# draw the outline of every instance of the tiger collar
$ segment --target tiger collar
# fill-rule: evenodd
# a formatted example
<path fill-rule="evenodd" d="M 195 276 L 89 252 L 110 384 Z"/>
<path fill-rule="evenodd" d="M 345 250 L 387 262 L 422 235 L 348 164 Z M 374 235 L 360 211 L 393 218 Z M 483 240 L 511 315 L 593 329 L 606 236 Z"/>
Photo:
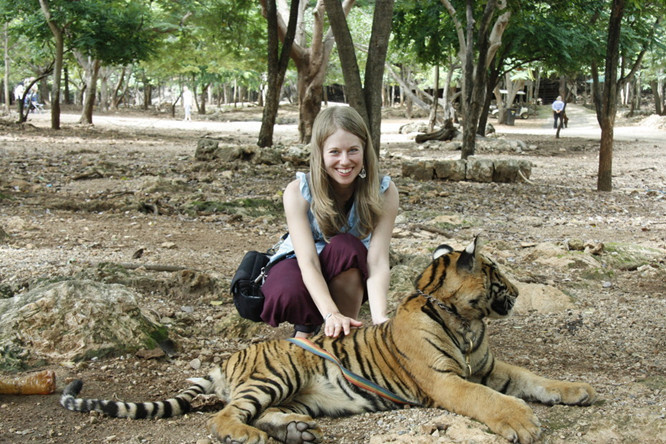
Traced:
<path fill-rule="evenodd" d="M 453 308 L 436 299 L 436 298 L 431 295 L 426 293 L 419 289 L 416 289 L 417 293 L 425 298 L 429 302 L 434 304 L 456 318 L 462 325 L 464 331 L 462 335 L 463 340 L 459 350 L 465 355 L 465 362 L 470 375 L 472 374 L 472 369 L 470 361 L 470 356 L 475 347 L 477 338 L 472 329 L 469 320 L 462 318 L 458 312 Z M 473 333 L 471 338 L 467 336 L 467 332 Z"/>
<path fill-rule="evenodd" d="M 469 329 L 470 324 L 468 320 L 461 317 L 459 313 L 453 308 L 445 304 L 437 299 L 431 295 L 426 293 L 419 289 L 416 289 L 417 293 L 422 296 L 426 298 L 428 301 L 433 303 L 443 310 L 457 318 L 463 325 L 467 329 Z"/>

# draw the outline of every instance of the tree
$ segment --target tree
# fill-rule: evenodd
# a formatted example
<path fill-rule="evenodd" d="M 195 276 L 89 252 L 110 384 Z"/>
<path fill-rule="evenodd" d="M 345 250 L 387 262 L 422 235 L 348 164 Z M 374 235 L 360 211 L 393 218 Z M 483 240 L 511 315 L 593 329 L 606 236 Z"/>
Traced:
<path fill-rule="evenodd" d="M 312 31 L 310 35 L 310 46 L 308 46 L 303 29 L 305 2 L 300 2 L 299 21 L 297 27 L 298 31 L 290 55 L 297 69 L 297 85 L 299 109 L 299 135 L 301 143 L 309 143 L 312 133 L 312 127 L 315 117 L 320 111 L 323 98 L 323 85 L 326 75 L 327 67 L 334 42 L 331 29 L 324 33 L 325 23 L 325 9 L 324 0 L 317 0 L 312 12 Z M 278 13 L 278 24 L 279 38 L 284 44 L 287 28 L 282 12 Z M 342 8 L 346 16 L 356 0 L 343 0 Z M 266 0 L 259 0 L 262 7 L 266 8 Z"/>
<path fill-rule="evenodd" d="M 477 128 L 482 108 L 485 101 L 487 77 L 487 68 L 501 44 L 501 37 L 509 22 L 512 13 L 507 7 L 506 0 L 488 0 L 478 19 L 474 15 L 474 1 L 466 0 L 465 9 L 465 28 L 460 17 L 450 0 L 441 0 L 453 21 L 458 38 L 459 46 L 459 55 L 462 65 L 462 95 L 461 99 L 463 122 L 463 143 L 461 157 L 465 159 L 474 154 Z"/>
<path fill-rule="evenodd" d="M 617 109 L 618 92 L 630 78 L 634 76 L 641 64 L 643 58 L 654 38 L 654 33 L 658 28 L 663 16 L 659 13 L 659 9 L 648 32 L 639 37 L 640 43 L 633 53 L 627 51 L 622 54 L 623 63 L 621 67 L 619 62 L 622 46 L 631 47 L 628 42 L 621 43 L 623 17 L 627 6 L 625 0 L 612 0 L 607 36 L 604 84 L 602 94 L 600 85 L 598 68 L 596 62 L 592 62 L 593 88 L 593 96 L 597 117 L 601 130 L 597 191 L 612 191 L 612 170 L 614 125 Z M 634 25 L 643 24 L 646 21 L 632 20 Z M 631 10 L 639 18 L 640 10 Z M 618 77 L 618 69 L 622 67 L 622 74 Z M 625 72 L 625 66 L 630 66 L 629 71 Z M 646 20 L 650 21 L 654 16 L 648 16 Z"/>
<path fill-rule="evenodd" d="M 61 80 L 64 52 L 64 33 L 67 23 L 57 22 L 53 17 L 49 0 L 39 0 L 40 8 L 43 14 L 47 24 L 54 37 L 55 49 L 55 58 L 53 74 L 51 101 L 51 129 L 60 129 L 60 98 Z"/>
<path fill-rule="evenodd" d="M 80 123 L 92 124 L 93 111 L 97 93 L 97 84 L 100 67 L 118 64 L 123 65 L 144 60 L 155 52 L 157 34 L 152 28 L 152 19 L 149 8 L 142 2 L 127 2 L 119 0 L 88 0 L 72 4 L 68 12 L 77 18 L 68 26 L 67 35 L 75 56 L 85 73 L 85 96 Z"/>
<path fill-rule="evenodd" d="M 261 147 L 272 146 L 273 142 L 273 131 L 278 112 L 280 93 L 289 61 L 289 56 L 295 36 L 299 7 L 299 0 L 292 0 L 287 31 L 284 40 L 280 53 L 278 46 L 278 12 L 275 0 L 267 0 L 265 11 L 268 34 L 268 73 L 267 77 L 268 87 L 266 101 L 264 105 L 263 116 L 257 144 Z"/>
<path fill-rule="evenodd" d="M 381 130 L 381 96 L 383 81 L 384 68 L 391 29 L 391 20 L 394 4 L 394 0 L 378 0 L 375 4 L 372 31 L 368 53 L 368 59 L 366 65 L 364 85 L 361 85 L 360 75 L 353 42 L 342 6 L 338 0 L 324 0 L 331 25 L 337 44 L 350 105 L 355 108 L 364 119 L 371 133 L 374 149 L 379 153 Z"/>

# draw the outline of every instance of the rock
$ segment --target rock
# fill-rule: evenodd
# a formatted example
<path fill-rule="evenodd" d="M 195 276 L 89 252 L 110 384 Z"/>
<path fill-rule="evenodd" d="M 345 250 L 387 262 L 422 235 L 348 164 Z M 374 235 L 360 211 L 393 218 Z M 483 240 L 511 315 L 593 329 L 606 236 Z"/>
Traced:
<path fill-rule="evenodd" d="M 429 180 L 433 179 L 434 170 L 433 166 L 430 162 L 420 161 L 418 162 L 409 162 L 403 163 L 402 168 L 402 175 L 407 177 L 411 177 L 417 180 Z"/>
<path fill-rule="evenodd" d="M 286 147 L 288 148 L 282 152 L 282 159 L 284 162 L 288 162 L 295 166 L 301 166 L 308 165 L 309 161 L 310 153 L 309 146 L 298 145 Z"/>
<path fill-rule="evenodd" d="M 276 149 L 267 147 L 262 148 L 258 148 L 255 152 L 256 153 L 252 159 L 253 164 L 278 165 L 283 163 L 282 155 L 281 150 Z"/>
<path fill-rule="evenodd" d="M 201 360 L 198 358 L 194 358 L 196 359 L 191 360 L 189 364 L 190 367 L 195 370 L 199 370 L 201 367 Z"/>
<path fill-rule="evenodd" d="M 399 129 L 399 134 L 408 134 L 418 132 L 425 133 L 428 129 L 428 125 L 423 122 L 411 122 L 401 126 Z"/>
<path fill-rule="evenodd" d="M 466 162 L 463 160 L 443 160 L 434 162 L 434 174 L 437 179 L 456 181 L 464 180 L 466 176 Z"/>
<path fill-rule="evenodd" d="M 514 280 L 514 282 L 519 290 L 519 296 L 514 307 L 514 312 L 524 314 L 534 310 L 540 313 L 551 313 L 563 311 L 567 309 L 574 308 L 571 298 L 558 289 L 554 287 L 541 284 L 519 282 Z"/>
<path fill-rule="evenodd" d="M 105 284 L 89 280 L 67 280 L 43 285 L 9 299 L 0 300 L 0 348 L 15 350 L 25 359 L 30 358 L 45 359 L 55 361 L 73 361 L 158 347 L 158 343 L 167 338 L 167 331 L 138 306 L 136 295 L 127 287 L 116 284 Z"/>
<path fill-rule="evenodd" d="M 477 182 L 492 182 L 494 169 L 494 165 L 492 159 L 482 159 L 472 156 L 467 159 L 466 179 Z"/>
<path fill-rule="evenodd" d="M 514 183 L 523 180 L 520 174 L 521 171 L 524 177 L 528 179 L 530 178 L 532 165 L 530 161 L 511 159 L 498 159 L 494 161 L 494 169 L 492 179 L 493 182 L 504 183 Z"/>
<path fill-rule="evenodd" d="M 195 153 L 195 159 L 201 161 L 208 161 L 216 159 L 218 156 L 218 152 L 219 140 L 204 137 L 204 138 L 199 139 Z"/>

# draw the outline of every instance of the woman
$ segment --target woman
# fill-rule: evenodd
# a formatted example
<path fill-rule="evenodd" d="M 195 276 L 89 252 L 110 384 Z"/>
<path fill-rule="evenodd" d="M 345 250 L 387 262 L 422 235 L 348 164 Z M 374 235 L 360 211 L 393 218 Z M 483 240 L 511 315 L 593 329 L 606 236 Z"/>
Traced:
<path fill-rule="evenodd" d="M 336 337 L 363 323 L 357 320 L 362 303 L 368 299 L 373 323 L 378 324 L 388 320 L 386 298 L 390 279 L 389 260 L 389 245 L 398 207 L 398 191 L 388 176 L 380 177 L 377 159 L 368 129 L 359 114 L 352 107 L 331 107 L 320 112 L 313 125 L 309 174 L 297 173 L 297 178 L 285 188 L 283 199 L 289 234 L 271 261 L 282 259 L 271 268 L 262 289 L 265 299 L 261 318 L 274 327 L 285 321 L 295 324 L 295 337 L 310 337 L 323 322 L 325 335 Z"/>

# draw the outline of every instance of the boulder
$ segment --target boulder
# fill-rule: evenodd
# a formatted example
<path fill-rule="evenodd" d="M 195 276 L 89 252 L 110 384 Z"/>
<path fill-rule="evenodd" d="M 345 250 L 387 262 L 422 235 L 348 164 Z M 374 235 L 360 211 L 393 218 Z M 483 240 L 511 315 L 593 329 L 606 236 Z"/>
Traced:
<path fill-rule="evenodd" d="M 0 300 L 0 351 L 12 350 L 12 355 L 30 359 L 40 359 L 65 361 L 80 360 L 113 354 L 120 354 L 143 349 L 152 349 L 167 338 L 167 331 L 148 313 L 142 310 L 137 301 L 136 295 L 127 287 L 117 284 L 106 284 L 89 280 L 67 280 L 45 284 L 9 299 Z"/>
<path fill-rule="evenodd" d="M 466 162 L 463 160 L 443 160 L 434 162 L 434 171 L 436 179 L 456 181 L 464 180 L 466 176 Z"/>
<path fill-rule="evenodd" d="M 493 160 L 489 159 L 482 159 L 472 156 L 467 159 L 466 178 L 468 180 L 478 182 L 492 182 L 493 178 L 494 166 Z"/>
<path fill-rule="evenodd" d="M 405 177 L 409 177 L 413 178 L 417 180 L 429 180 L 433 179 L 434 170 L 432 163 L 423 161 L 417 162 L 409 162 L 403 163 L 402 168 L 402 175 Z"/>
<path fill-rule="evenodd" d="M 531 162 L 525 160 L 507 159 L 499 159 L 494 161 L 493 182 L 508 183 L 520 182 L 523 178 L 521 172 L 525 179 L 530 179 L 532 165 Z"/>
<path fill-rule="evenodd" d="M 553 313 L 575 308 L 571 298 L 555 287 L 534 283 L 524 283 L 513 280 L 519 291 L 519 296 L 514 307 L 514 313 L 525 314 L 535 310 L 539 313 Z"/>

